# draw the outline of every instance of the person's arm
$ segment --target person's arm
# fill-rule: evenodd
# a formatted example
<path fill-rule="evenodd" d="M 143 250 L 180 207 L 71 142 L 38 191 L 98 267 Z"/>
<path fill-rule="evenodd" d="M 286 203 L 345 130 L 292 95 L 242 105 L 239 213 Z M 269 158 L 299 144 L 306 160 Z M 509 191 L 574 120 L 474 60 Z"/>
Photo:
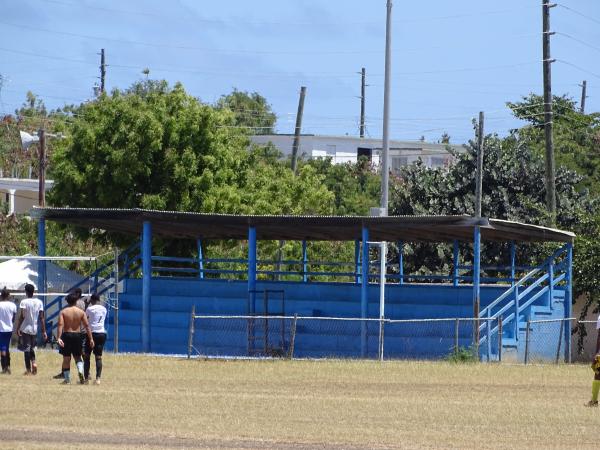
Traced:
<path fill-rule="evenodd" d="M 20 308 L 19 311 L 19 316 L 17 326 L 17 335 L 20 336 L 21 336 L 21 329 L 20 329 L 24 319 L 24 315 L 23 308 Z"/>
<path fill-rule="evenodd" d="M 64 347 L 64 343 L 61 338 L 63 332 L 64 324 L 63 312 L 61 311 L 58 322 L 57 333 L 57 342 L 60 347 Z"/>
<path fill-rule="evenodd" d="M 95 344 L 93 339 L 90 325 L 86 314 L 84 312 L 83 317 L 83 322 L 86 330 L 88 342 L 90 348 L 93 348 Z"/>
<path fill-rule="evenodd" d="M 45 315 L 43 310 L 39 312 L 39 320 L 41 321 L 42 335 L 44 342 L 48 341 L 47 340 L 47 337 L 45 319 Z"/>

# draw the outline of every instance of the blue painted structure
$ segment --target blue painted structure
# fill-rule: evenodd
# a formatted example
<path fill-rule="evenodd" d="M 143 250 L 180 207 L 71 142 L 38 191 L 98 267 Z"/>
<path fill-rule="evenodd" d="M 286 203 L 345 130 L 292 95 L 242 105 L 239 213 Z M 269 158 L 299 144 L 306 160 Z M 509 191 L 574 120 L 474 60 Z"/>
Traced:
<path fill-rule="evenodd" d="M 314 317 L 378 318 L 379 309 L 378 262 L 369 261 L 370 228 L 363 223 L 360 242 L 356 242 L 355 260 L 350 263 L 316 263 L 334 268 L 325 275 L 350 281 L 336 282 L 315 282 L 311 279 L 325 274 L 311 270 L 306 241 L 302 240 L 302 260 L 282 262 L 287 266 L 302 268 L 298 271 L 263 270 L 259 266 L 274 265 L 274 261 L 259 261 L 257 257 L 258 226 L 247 226 L 248 256 L 246 260 L 212 259 L 203 254 L 201 242 L 197 240 L 198 254 L 197 258 L 174 258 L 152 255 L 152 235 L 154 227 L 150 219 L 141 223 L 141 242 L 122 253 L 120 265 L 126 288 L 120 296 L 120 351 L 185 353 L 191 307 L 198 315 L 227 316 L 269 313 L 263 309 L 256 310 L 256 296 L 265 291 L 283 291 L 285 295 L 284 314 Z M 473 335 L 480 336 L 476 343 L 487 359 L 493 359 L 498 346 L 498 320 L 503 322 L 502 338 L 505 350 L 520 355 L 523 350 L 524 325 L 528 319 L 570 317 L 572 245 L 569 241 L 538 267 L 517 267 L 514 246 L 511 252 L 511 264 L 507 267 L 485 267 L 480 262 L 481 227 L 477 225 L 472 228 L 473 262 L 472 266 L 460 264 L 458 240 L 454 240 L 454 266 L 450 274 L 434 275 L 412 275 L 404 272 L 402 251 L 398 257 L 397 271 L 386 274 L 386 318 L 401 320 L 473 317 L 475 305 L 479 305 L 479 319 L 488 319 L 475 328 L 475 322 L 459 323 L 459 346 L 473 345 Z M 301 323 L 296 344 L 296 356 L 374 357 L 377 353 L 377 324 L 358 321 L 338 324 L 335 334 L 326 330 L 326 322 Z M 395 322 L 385 325 L 385 349 L 387 357 L 440 357 L 448 354 L 455 342 L 454 324 L 421 330 L 422 325 Z M 224 334 L 223 319 L 206 320 L 199 338 L 213 354 L 246 355 L 248 350 L 248 320 L 228 321 L 228 333 Z M 567 359 L 570 353 L 569 329 L 564 332 L 564 352 Z M 263 278 L 288 274 L 287 281 L 268 281 Z M 237 263 L 242 269 L 216 268 L 219 264 Z M 490 270 L 503 273 L 508 276 L 484 276 Z M 530 269 L 527 275 L 517 280 L 516 275 Z M 46 242 L 40 237 L 40 255 Z M 237 279 L 218 279 L 217 276 L 231 276 Z M 43 221 L 40 221 L 40 234 L 43 238 Z M 112 345 L 112 332 L 107 347 Z"/>

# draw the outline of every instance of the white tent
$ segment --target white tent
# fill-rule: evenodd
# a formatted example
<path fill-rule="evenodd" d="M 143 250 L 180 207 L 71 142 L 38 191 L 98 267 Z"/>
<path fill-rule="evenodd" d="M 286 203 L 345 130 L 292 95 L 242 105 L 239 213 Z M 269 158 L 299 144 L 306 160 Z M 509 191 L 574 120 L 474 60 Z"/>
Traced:
<path fill-rule="evenodd" d="M 3 286 L 12 291 L 22 291 L 27 283 L 33 284 L 38 291 L 38 261 L 21 259 L 12 259 L 4 262 L 0 263 L 0 290 Z M 46 286 L 48 292 L 59 293 L 65 293 L 76 284 L 85 279 L 86 277 L 74 272 L 63 268 L 49 261 L 45 261 L 46 269 Z M 85 282 L 80 287 L 85 294 L 88 290 L 89 282 Z"/>

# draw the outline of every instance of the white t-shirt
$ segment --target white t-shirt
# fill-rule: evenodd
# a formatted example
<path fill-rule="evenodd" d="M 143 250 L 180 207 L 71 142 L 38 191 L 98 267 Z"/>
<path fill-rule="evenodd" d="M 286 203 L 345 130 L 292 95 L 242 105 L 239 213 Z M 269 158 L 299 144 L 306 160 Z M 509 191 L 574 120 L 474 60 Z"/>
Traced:
<path fill-rule="evenodd" d="M 39 313 L 43 310 L 43 304 L 41 300 L 37 298 L 24 298 L 20 303 L 20 310 L 24 317 L 23 323 L 20 328 L 20 331 L 31 335 L 37 335 Z"/>
<path fill-rule="evenodd" d="M 13 322 L 17 309 L 15 304 L 11 301 L 0 301 L 0 332 L 13 332 Z"/>
<path fill-rule="evenodd" d="M 105 322 L 107 311 L 105 307 L 99 304 L 94 304 L 96 305 L 91 305 L 87 308 L 86 312 L 92 333 L 105 333 Z"/>

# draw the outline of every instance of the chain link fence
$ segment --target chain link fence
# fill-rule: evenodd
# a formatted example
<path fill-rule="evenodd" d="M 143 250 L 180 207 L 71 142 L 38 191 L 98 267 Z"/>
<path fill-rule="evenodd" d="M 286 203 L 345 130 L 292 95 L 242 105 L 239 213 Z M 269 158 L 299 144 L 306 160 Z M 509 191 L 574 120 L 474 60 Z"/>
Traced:
<path fill-rule="evenodd" d="M 188 339 L 188 356 L 197 355 L 208 357 L 237 358 L 259 357 L 369 359 L 400 359 L 411 360 L 434 359 L 501 361 L 507 351 L 511 360 L 515 360 L 525 350 L 525 341 L 513 346 L 511 339 L 506 338 L 500 319 L 476 319 L 466 318 L 405 320 L 307 317 L 287 316 L 201 316 L 192 314 Z M 558 334 L 553 339 L 549 336 L 556 329 L 545 325 L 548 330 L 546 334 L 539 332 L 529 334 L 531 359 L 540 359 L 535 355 L 555 357 Z"/>

